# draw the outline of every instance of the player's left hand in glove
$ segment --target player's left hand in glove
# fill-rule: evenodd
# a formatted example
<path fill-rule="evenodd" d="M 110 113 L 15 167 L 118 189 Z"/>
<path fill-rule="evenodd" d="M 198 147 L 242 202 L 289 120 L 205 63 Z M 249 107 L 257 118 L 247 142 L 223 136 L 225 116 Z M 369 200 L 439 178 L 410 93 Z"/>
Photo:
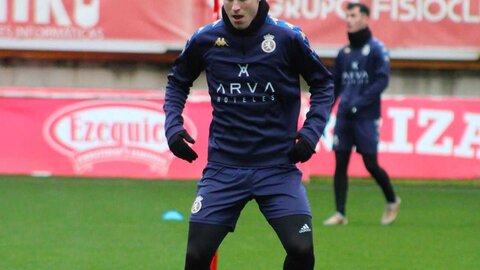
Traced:
<path fill-rule="evenodd" d="M 293 148 L 289 154 L 290 161 L 294 163 L 302 162 L 303 163 L 310 159 L 311 157 L 315 152 L 315 151 L 307 140 L 307 139 L 300 135 L 298 135 L 297 138 L 298 140 Z"/>
<path fill-rule="evenodd" d="M 196 142 L 195 141 L 184 129 L 183 131 L 179 132 L 172 136 L 168 143 L 170 149 L 173 154 L 177 157 L 187 161 L 191 163 L 193 161 L 198 158 L 198 157 L 197 153 L 185 142 L 188 142 L 192 144 Z"/>

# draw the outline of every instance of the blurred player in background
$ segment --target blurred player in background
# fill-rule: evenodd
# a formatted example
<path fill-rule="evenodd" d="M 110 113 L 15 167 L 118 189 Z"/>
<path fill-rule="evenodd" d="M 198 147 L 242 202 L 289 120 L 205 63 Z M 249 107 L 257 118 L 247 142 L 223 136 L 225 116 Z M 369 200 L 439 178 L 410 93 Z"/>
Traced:
<path fill-rule="evenodd" d="M 334 177 L 334 190 L 336 209 L 335 214 L 324 222 L 325 225 L 334 225 L 347 224 L 346 211 L 346 204 L 348 185 L 347 171 L 352 149 L 355 145 L 357 152 L 361 154 L 365 167 L 381 188 L 385 197 L 387 204 L 380 223 L 386 225 L 393 223 L 396 218 L 399 210 L 400 200 L 395 194 L 388 175 L 383 168 L 379 167 L 377 156 L 377 149 L 379 141 L 379 127 L 381 99 L 381 95 L 388 85 L 390 69 L 389 64 L 389 56 L 387 50 L 382 43 L 373 38 L 368 26 L 369 16 L 369 8 L 361 3 L 348 3 L 346 13 L 346 19 L 350 44 L 341 49 L 336 59 L 334 69 L 335 99 L 340 95 L 340 100 L 334 132 L 334 142 L 333 149 L 335 153 L 336 165 Z"/>
<path fill-rule="evenodd" d="M 206 72 L 209 91 L 213 108 L 213 117 L 209 132 L 208 161 L 198 185 L 196 196 L 191 211 L 185 269 L 207 269 L 217 248 L 228 233 L 234 230 L 240 213 L 248 201 L 255 199 L 262 213 L 278 235 L 287 254 L 284 264 L 284 269 L 298 270 L 314 268 L 314 256 L 312 232 L 311 211 L 301 180 L 301 173 L 295 164 L 307 161 L 314 153 L 315 147 L 325 127 L 327 117 L 333 103 L 333 81 L 331 75 L 311 48 L 306 37 L 299 28 L 268 16 L 269 6 L 265 0 L 224 0 L 222 11 L 223 19 L 201 28 L 193 35 L 174 65 L 167 84 L 164 109 L 166 116 L 165 129 L 170 149 L 176 156 L 189 162 L 195 161 L 197 155 L 188 143 L 195 143 L 183 126 L 182 112 L 192 84 L 202 71 Z M 302 128 L 297 132 L 301 93 L 299 75 L 303 77 L 310 87 L 311 106 Z"/>

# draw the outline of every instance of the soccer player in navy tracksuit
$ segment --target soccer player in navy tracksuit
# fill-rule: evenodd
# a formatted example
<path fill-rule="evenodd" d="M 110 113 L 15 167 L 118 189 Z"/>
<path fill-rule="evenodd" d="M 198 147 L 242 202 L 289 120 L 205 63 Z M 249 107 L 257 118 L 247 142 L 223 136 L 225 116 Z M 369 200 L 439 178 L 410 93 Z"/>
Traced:
<path fill-rule="evenodd" d="M 338 225 L 347 223 L 345 206 L 348 186 L 347 171 L 353 145 L 356 147 L 356 151 L 362 155 L 363 161 L 368 171 L 381 188 L 387 202 L 385 210 L 380 222 L 385 225 L 391 224 L 397 218 L 400 200 L 395 194 L 388 175 L 383 168 L 379 166 L 377 158 L 377 148 L 379 141 L 379 127 L 381 95 L 388 85 L 390 68 L 388 51 L 378 40 L 374 39 L 368 27 L 369 9 L 366 5 L 359 3 L 348 3 L 346 13 L 346 19 L 350 44 L 341 49 L 336 59 L 334 70 L 335 97 L 341 96 L 334 131 L 334 142 L 333 149 L 335 153 L 336 165 L 334 177 L 334 190 L 336 209 L 336 213 L 324 222 L 325 225 Z"/>
<path fill-rule="evenodd" d="M 307 39 L 300 28 L 268 16 L 269 4 L 264 0 L 223 0 L 222 19 L 210 24 L 196 31 L 175 63 L 168 77 L 164 108 L 166 115 L 165 129 L 170 149 L 176 156 L 189 162 L 195 161 L 197 155 L 187 143 L 195 143 L 183 126 L 182 111 L 193 82 L 204 69 L 206 74 L 213 112 L 213 118 L 210 125 L 208 147 L 208 162 L 198 183 L 198 187 L 191 211 L 185 269 L 208 269 L 215 252 L 229 231 L 233 231 L 241 211 L 249 200 L 254 199 L 265 217 L 278 235 L 287 254 L 283 269 L 314 269 L 314 256 L 312 232 L 311 211 L 301 180 L 301 173 L 295 164 L 307 161 L 312 155 L 325 126 L 333 101 L 333 81 L 331 75 L 311 48 Z M 310 87 L 310 108 L 303 126 L 297 131 L 300 108 L 300 74 Z"/>

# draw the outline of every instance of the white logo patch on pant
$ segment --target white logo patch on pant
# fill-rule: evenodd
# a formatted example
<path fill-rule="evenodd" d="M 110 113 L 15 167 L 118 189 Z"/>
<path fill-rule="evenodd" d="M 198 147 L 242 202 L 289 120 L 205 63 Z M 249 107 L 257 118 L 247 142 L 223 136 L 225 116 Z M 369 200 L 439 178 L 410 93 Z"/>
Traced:
<path fill-rule="evenodd" d="M 193 214 L 197 213 L 201 210 L 202 206 L 202 202 L 200 202 L 204 199 L 203 198 L 202 196 L 197 196 L 194 201 L 191 209 L 191 213 Z"/>
<path fill-rule="evenodd" d="M 306 224 L 305 223 L 299 231 L 300 235 L 302 233 L 308 232 L 311 232 L 311 228 Z"/>

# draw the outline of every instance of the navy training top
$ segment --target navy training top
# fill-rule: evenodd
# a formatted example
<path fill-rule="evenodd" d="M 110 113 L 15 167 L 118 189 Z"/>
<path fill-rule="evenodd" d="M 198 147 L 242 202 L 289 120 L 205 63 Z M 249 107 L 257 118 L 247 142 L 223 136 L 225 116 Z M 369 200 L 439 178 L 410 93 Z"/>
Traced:
<path fill-rule="evenodd" d="M 333 72 L 335 87 L 335 97 L 341 96 L 337 115 L 344 118 L 354 106 L 357 110 L 354 118 L 363 119 L 376 119 L 380 117 L 381 113 L 381 94 L 387 87 L 389 80 L 390 67 L 389 62 L 389 54 L 385 46 L 379 41 L 371 37 L 363 47 L 355 48 L 349 45 L 340 50 L 336 59 Z"/>
<path fill-rule="evenodd" d="M 333 102 L 333 81 L 331 75 L 311 48 L 305 34 L 297 27 L 283 21 L 268 16 L 258 29 L 247 35 L 242 35 L 230 30 L 222 19 L 197 30 L 187 43 L 184 50 L 175 62 L 166 87 L 164 110 L 166 114 L 165 129 L 167 140 L 184 129 L 182 113 L 186 100 L 193 82 L 204 69 L 206 74 L 209 94 L 213 108 L 213 118 L 210 125 L 208 147 L 208 161 L 228 165 L 261 167 L 291 163 L 287 155 L 294 145 L 297 132 L 301 101 L 300 74 L 310 87 L 310 109 L 306 115 L 306 121 L 299 131 L 300 136 L 304 136 L 314 149 L 322 134 Z"/>

